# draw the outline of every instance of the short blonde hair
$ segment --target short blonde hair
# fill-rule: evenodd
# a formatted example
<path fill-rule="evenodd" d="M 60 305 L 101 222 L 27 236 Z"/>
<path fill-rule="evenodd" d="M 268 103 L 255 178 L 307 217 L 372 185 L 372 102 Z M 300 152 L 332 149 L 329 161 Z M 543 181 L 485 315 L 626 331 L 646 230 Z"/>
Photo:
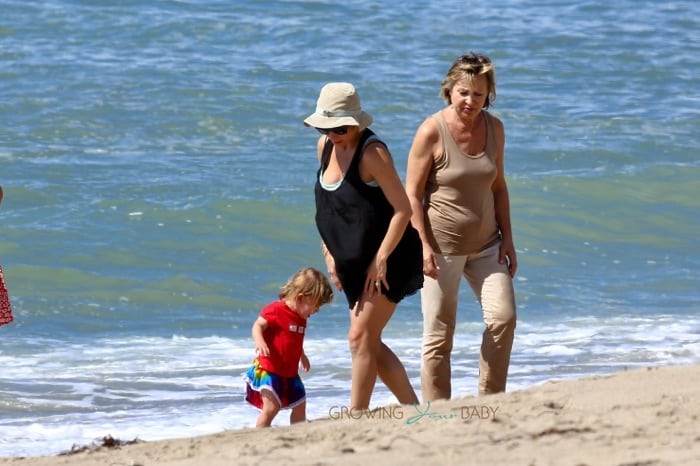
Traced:
<path fill-rule="evenodd" d="M 487 96 L 483 107 L 488 109 L 496 97 L 496 90 L 495 67 L 488 56 L 470 52 L 457 58 L 453 63 L 447 73 L 446 77 L 441 86 L 440 95 L 448 106 L 451 104 L 451 92 L 456 83 L 464 78 L 471 79 L 481 75 L 485 75 L 487 79 Z"/>
<path fill-rule="evenodd" d="M 288 298 L 293 298 L 300 294 L 311 297 L 318 307 L 331 302 L 333 298 L 333 292 L 330 283 L 325 275 L 316 269 L 311 267 L 305 267 L 295 273 L 280 290 L 279 297 L 282 301 Z"/>

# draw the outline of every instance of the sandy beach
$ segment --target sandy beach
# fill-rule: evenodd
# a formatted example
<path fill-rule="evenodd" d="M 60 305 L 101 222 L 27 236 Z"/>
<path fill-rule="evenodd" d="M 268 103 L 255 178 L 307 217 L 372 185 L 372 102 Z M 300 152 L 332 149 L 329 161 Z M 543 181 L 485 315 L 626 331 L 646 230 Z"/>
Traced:
<path fill-rule="evenodd" d="M 275 427 L 263 430 L 245 429 L 192 438 L 136 443 L 115 448 L 95 447 L 77 454 L 24 458 L 0 458 L 0 464 L 16 466 L 91 465 L 169 466 L 192 465 L 354 465 L 358 464 L 455 465 L 692 465 L 700 462 L 700 365 L 647 368 L 576 380 L 554 381 L 517 391 L 483 397 L 467 397 L 417 406 L 392 406 L 375 409 L 372 413 L 353 412 L 341 407 L 332 407 L 327 418 L 289 427 Z"/>

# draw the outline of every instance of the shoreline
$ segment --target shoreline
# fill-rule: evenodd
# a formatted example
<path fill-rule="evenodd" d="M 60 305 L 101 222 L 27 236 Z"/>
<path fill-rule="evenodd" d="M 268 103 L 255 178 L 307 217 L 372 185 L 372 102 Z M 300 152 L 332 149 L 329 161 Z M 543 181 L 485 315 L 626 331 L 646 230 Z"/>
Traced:
<path fill-rule="evenodd" d="M 652 367 L 578 379 L 555 380 L 520 390 L 481 397 L 471 396 L 413 406 L 392 405 L 362 412 L 330 410 L 328 417 L 297 425 L 261 429 L 247 428 L 189 438 L 131 443 L 131 439 L 123 439 L 128 445 L 90 448 L 78 453 L 58 456 L 0 458 L 0 465 L 29 466 L 141 465 L 176 466 L 201 463 L 208 466 L 278 464 L 348 465 L 371 461 L 389 464 L 521 464 L 525 465 L 564 464 L 609 465 L 635 464 L 654 465 L 685 465 L 700 461 L 700 434 L 696 433 L 700 414 L 700 365 Z"/>

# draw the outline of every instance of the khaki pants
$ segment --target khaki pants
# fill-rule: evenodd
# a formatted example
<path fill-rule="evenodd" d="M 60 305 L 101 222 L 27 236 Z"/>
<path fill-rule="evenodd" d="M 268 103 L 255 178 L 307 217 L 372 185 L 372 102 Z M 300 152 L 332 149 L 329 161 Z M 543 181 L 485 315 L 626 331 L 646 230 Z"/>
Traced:
<path fill-rule="evenodd" d="M 479 252 L 466 256 L 437 256 L 439 275 L 437 281 L 427 276 L 421 294 L 421 299 L 424 322 L 421 379 L 423 401 L 451 398 L 451 356 L 456 320 L 459 288 L 462 276 L 466 278 L 481 305 L 485 327 L 483 334 L 479 364 L 479 394 L 485 394 L 505 391 L 507 377 L 516 321 L 516 309 L 513 283 L 505 264 L 499 264 L 498 257 L 500 243 Z"/>

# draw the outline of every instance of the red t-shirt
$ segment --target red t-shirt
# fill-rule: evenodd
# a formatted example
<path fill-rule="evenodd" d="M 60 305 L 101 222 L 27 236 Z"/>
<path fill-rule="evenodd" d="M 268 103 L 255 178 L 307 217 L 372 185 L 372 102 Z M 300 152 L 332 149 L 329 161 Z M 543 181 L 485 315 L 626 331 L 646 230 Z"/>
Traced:
<path fill-rule="evenodd" d="M 262 308 L 260 316 L 267 321 L 268 325 L 263 333 L 263 337 L 269 348 L 271 354 L 267 357 L 261 355 L 257 356 L 261 365 L 265 370 L 284 377 L 293 377 L 298 375 L 300 358 L 303 350 L 303 343 L 307 320 L 303 318 L 281 301 L 276 301 Z"/>

